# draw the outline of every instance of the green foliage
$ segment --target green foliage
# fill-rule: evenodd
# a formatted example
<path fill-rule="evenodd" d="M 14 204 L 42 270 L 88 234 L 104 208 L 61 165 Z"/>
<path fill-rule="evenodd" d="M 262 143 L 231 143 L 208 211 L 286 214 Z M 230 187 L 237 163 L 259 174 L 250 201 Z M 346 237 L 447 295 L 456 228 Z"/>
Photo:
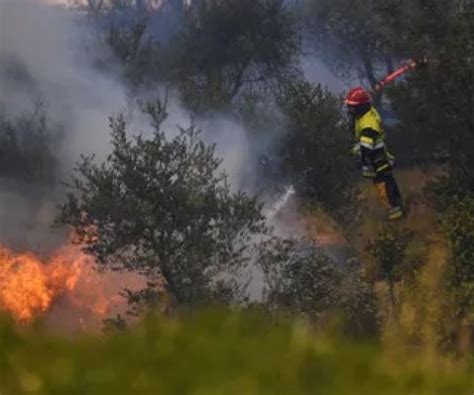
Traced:
<path fill-rule="evenodd" d="M 169 140 L 159 128 L 163 118 L 163 108 L 159 104 L 147 106 L 155 130 L 150 140 L 140 136 L 131 138 L 127 135 L 126 124 L 122 116 L 111 118 L 112 153 L 104 163 L 97 165 L 91 157 L 84 157 L 70 183 L 67 202 L 62 206 L 59 222 L 71 225 L 87 251 L 95 256 L 101 264 L 119 270 L 133 270 L 144 274 L 154 281 L 162 279 L 166 288 L 178 303 L 199 303 L 218 296 L 235 296 L 239 289 L 232 276 L 250 262 L 250 253 L 253 243 L 252 239 L 267 232 L 260 203 L 242 193 L 231 193 L 224 174 L 217 172 L 221 161 L 215 157 L 215 147 L 205 145 L 199 138 L 199 132 L 192 126 L 186 129 L 181 128 L 175 138 Z M 228 280 L 212 285 L 217 276 L 225 274 Z"/>
<path fill-rule="evenodd" d="M 386 42 L 391 52 L 396 55 L 418 55 L 427 54 L 432 51 L 439 51 L 446 41 L 446 39 L 456 22 L 456 16 L 462 13 L 468 12 L 472 5 L 462 0 L 384 0 L 380 2 L 380 9 L 384 11 L 378 14 L 381 18 L 381 23 L 385 28 L 384 32 L 386 38 Z"/>
<path fill-rule="evenodd" d="M 282 111 L 287 120 L 288 133 L 281 145 L 284 171 L 291 177 L 296 184 L 299 192 L 302 196 L 311 200 L 322 203 L 336 219 L 345 224 L 352 222 L 357 218 L 357 191 L 355 187 L 356 167 L 348 149 L 351 138 L 341 114 L 339 98 L 325 90 L 319 85 L 314 86 L 308 83 L 299 83 L 287 88 L 280 100 Z"/>
<path fill-rule="evenodd" d="M 155 80 L 162 81 L 166 75 L 164 63 L 164 50 L 146 34 L 148 22 L 145 18 L 136 22 L 129 28 L 121 26 L 112 26 L 107 33 L 106 40 L 116 58 L 123 66 L 126 80 L 136 85 L 151 80 Z"/>
<path fill-rule="evenodd" d="M 269 304 L 286 310 L 304 313 L 314 319 L 320 313 L 336 306 L 338 297 L 338 289 L 344 275 L 336 268 L 335 263 L 322 253 L 318 251 L 312 246 L 297 245 L 293 242 L 280 243 L 278 240 L 278 244 L 267 250 L 271 255 L 263 258 L 263 262 L 267 262 L 264 266 L 268 282 L 267 299 Z"/>
<path fill-rule="evenodd" d="M 399 121 L 391 130 L 389 134 L 392 149 L 397 155 L 397 160 L 405 164 L 443 163 L 448 155 L 447 134 L 445 129 L 440 127 L 436 119 L 437 117 L 432 114 L 430 107 L 432 103 L 426 91 L 419 89 L 419 85 L 425 85 L 426 69 L 419 71 L 417 75 L 386 90 Z M 412 110 L 416 107 L 416 111 Z M 410 147 L 409 151 L 406 147 Z"/>
<path fill-rule="evenodd" d="M 199 112 L 211 110 L 228 109 L 236 97 L 244 91 L 253 92 L 293 73 L 297 60 L 299 44 L 293 19 L 282 0 L 230 0 L 228 1 L 197 2 L 192 11 L 179 37 L 173 67 L 176 73 L 176 81 L 181 91 L 185 103 L 194 110 Z"/>
<path fill-rule="evenodd" d="M 453 258 L 450 270 L 450 284 L 455 294 L 458 308 L 457 315 L 463 317 L 468 318 L 471 324 L 474 325 L 474 197 L 468 197 L 454 200 L 451 205 L 442 216 L 444 229 L 452 246 Z"/>
<path fill-rule="evenodd" d="M 356 77 L 359 66 L 363 67 L 364 75 L 373 87 L 380 78 L 393 69 L 393 63 L 403 59 L 428 57 L 429 64 L 417 73 L 412 72 L 410 77 L 396 87 L 387 92 L 400 122 L 393 136 L 395 153 L 406 163 L 433 161 L 444 159 L 449 155 L 451 161 L 453 176 L 468 188 L 473 188 L 471 171 L 474 161 L 471 147 L 474 133 L 472 105 L 474 96 L 473 86 L 472 39 L 474 23 L 472 2 L 441 0 L 397 0 L 367 1 L 359 5 L 349 0 L 328 1 L 306 0 L 304 10 L 310 26 L 309 30 L 316 35 L 316 46 L 332 55 L 331 59 L 336 69 L 343 68 L 351 80 Z"/>
<path fill-rule="evenodd" d="M 353 337 L 357 337 L 370 338 L 380 333 L 380 310 L 373 284 L 357 267 L 349 267 L 344 270 L 344 278 L 338 290 L 338 301 L 337 308 L 341 311 L 342 327 L 346 335 Z"/>
<path fill-rule="evenodd" d="M 397 13 L 401 16 L 399 30 L 405 33 L 392 40 L 394 44 L 393 50 L 400 52 L 402 47 L 416 56 L 427 56 L 429 63 L 405 82 L 392 91 L 390 95 L 401 121 L 400 128 L 404 133 L 401 137 L 415 149 L 415 157 L 436 160 L 442 158 L 448 161 L 448 174 L 440 178 L 430 186 L 428 191 L 440 214 L 447 237 L 451 243 L 453 256 L 450 266 L 449 280 L 455 297 L 458 310 L 457 315 L 463 317 L 472 316 L 474 295 L 472 291 L 473 283 L 472 254 L 472 193 L 474 189 L 474 179 L 472 171 L 474 164 L 473 146 L 474 142 L 474 116 L 472 111 L 474 99 L 474 73 L 472 35 L 474 31 L 473 6 L 472 2 L 437 0 L 424 1 L 401 1 Z"/>
<path fill-rule="evenodd" d="M 400 281 L 404 274 L 410 269 L 406 267 L 406 255 L 407 247 L 413 236 L 407 229 L 396 227 L 386 227 L 372 240 L 368 243 L 367 250 L 377 265 L 376 269 L 377 273 L 376 279 L 381 280 L 385 280 L 391 283 Z"/>
<path fill-rule="evenodd" d="M 471 147 L 474 142 L 474 116 L 472 110 L 472 104 L 474 100 L 474 66 L 472 62 L 474 51 L 471 38 L 474 31 L 473 8 L 472 3 L 461 5 L 459 1 L 432 0 L 428 2 L 414 2 L 408 9 L 414 11 L 404 15 L 402 29 L 405 33 L 395 41 L 415 57 L 427 56 L 429 63 L 392 94 L 395 108 L 400 117 L 401 127 L 407 129 L 406 138 L 413 130 L 418 137 L 415 148 L 426 157 L 449 156 L 451 168 L 451 185 L 457 185 L 465 189 L 474 190 L 474 183 L 471 170 L 474 163 L 474 158 Z"/>
<path fill-rule="evenodd" d="M 474 385 L 471 367 L 457 364 L 453 368 L 434 355 L 427 360 L 420 351 L 398 350 L 398 357 L 386 355 L 381 348 L 370 345 L 358 345 L 343 340 L 335 334 L 314 336 L 302 323 L 281 322 L 273 325 L 266 317 L 256 313 L 235 314 L 199 313 L 192 318 L 188 317 L 170 320 L 151 318 L 131 330 L 103 338 L 53 338 L 31 330 L 17 330 L 3 321 L 0 326 L 0 345 L 2 349 L 0 356 L 0 390 L 5 395 L 40 394 L 196 394 L 314 394 L 337 395 L 350 393 L 354 395 L 461 394 L 471 391 Z"/>
<path fill-rule="evenodd" d="M 350 292 L 341 288 L 347 281 L 334 262 L 320 252 L 292 240 L 273 236 L 266 226 L 260 203 L 242 193 L 231 194 L 224 174 L 217 173 L 221 161 L 215 157 L 214 146 L 205 146 L 195 128 L 181 129 L 178 136 L 170 140 L 159 129 L 166 116 L 164 107 L 158 102 L 143 107 L 151 117 L 155 131 L 151 140 L 138 136 L 132 139 L 128 137 L 125 122 L 121 116 L 111 119 L 113 152 L 103 164 L 95 164 L 92 158 L 84 158 L 68 186 L 70 190 L 67 201 L 62 207 L 59 222 L 73 227 L 80 243 L 104 266 L 119 270 L 132 270 L 146 275 L 150 281 L 148 288 L 136 292 L 124 291 L 132 306 L 131 313 L 137 315 L 143 312 L 143 307 L 155 307 L 160 301 L 160 295 L 155 286 L 161 282 L 178 305 L 236 301 L 240 299 L 247 285 L 241 270 L 255 265 L 263 269 L 267 292 L 264 303 L 269 308 L 284 308 L 306 314 L 316 320 L 320 313 L 335 309 L 351 309 L 357 305 L 348 303 L 349 293 L 355 295 L 364 284 L 360 282 L 350 284 Z M 357 314 L 352 310 L 348 316 L 352 318 Z"/>
<path fill-rule="evenodd" d="M 122 11 L 132 7 L 133 5 L 133 0 L 110 0 L 110 4 L 112 9 L 116 11 Z"/>
<path fill-rule="evenodd" d="M 57 160 L 54 154 L 52 140 L 53 137 L 58 137 L 59 131 L 53 129 L 48 122 L 46 111 L 42 103 L 38 102 L 31 113 L 27 113 L 13 120 L 9 119 L 3 115 L 0 115 L 0 176 L 17 181 L 51 186 L 55 182 L 57 173 Z"/>
<path fill-rule="evenodd" d="M 304 0 L 301 7 L 302 17 L 312 39 L 311 43 L 323 59 L 330 60 L 333 67 L 339 75 L 352 79 L 355 75 L 354 66 L 361 67 L 363 71 L 362 75 L 368 80 L 373 88 L 379 80 L 377 76 L 378 66 L 384 65 L 384 72 L 393 70 L 393 62 L 388 47 L 383 15 L 392 16 L 386 7 L 389 1 L 369 0 L 360 3 L 349 0 Z"/>
<path fill-rule="evenodd" d="M 260 259 L 267 283 L 265 303 L 267 307 L 275 311 L 282 310 L 302 314 L 315 324 L 327 324 L 327 317 L 336 313 L 342 320 L 342 326 L 345 332 L 352 336 L 370 336 L 376 333 L 378 329 L 378 310 L 372 285 L 365 280 L 356 268 L 343 268 L 311 243 L 297 242 L 290 240 L 277 240 L 275 245 L 270 248 L 266 248 Z"/>

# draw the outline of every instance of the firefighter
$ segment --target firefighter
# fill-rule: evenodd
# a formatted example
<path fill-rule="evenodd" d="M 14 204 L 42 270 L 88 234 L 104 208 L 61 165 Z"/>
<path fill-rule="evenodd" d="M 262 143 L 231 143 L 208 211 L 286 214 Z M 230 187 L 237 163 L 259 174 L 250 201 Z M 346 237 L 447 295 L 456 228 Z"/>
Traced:
<path fill-rule="evenodd" d="M 383 130 L 381 117 L 373 105 L 371 94 L 363 88 L 359 87 L 350 91 L 345 99 L 345 103 L 351 116 L 354 127 L 356 144 L 353 149 L 353 153 L 359 155 L 362 163 L 362 171 L 364 178 L 372 179 L 378 191 L 379 196 L 382 203 L 388 212 L 388 219 L 393 220 L 399 219 L 404 215 L 402 201 L 398 185 L 393 175 L 393 157 L 388 151 L 385 144 L 385 134 Z"/>

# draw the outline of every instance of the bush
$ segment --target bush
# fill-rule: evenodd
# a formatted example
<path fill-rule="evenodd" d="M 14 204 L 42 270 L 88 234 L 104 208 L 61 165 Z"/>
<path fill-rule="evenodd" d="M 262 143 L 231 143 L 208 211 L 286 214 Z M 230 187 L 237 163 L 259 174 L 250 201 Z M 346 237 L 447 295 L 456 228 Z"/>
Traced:
<path fill-rule="evenodd" d="M 255 240 L 268 232 L 261 203 L 241 192 L 232 193 L 225 174 L 220 169 L 221 160 L 215 155 L 215 146 L 205 145 L 195 127 L 179 128 L 179 134 L 170 140 L 159 127 L 167 115 L 160 101 L 145 106 L 153 127 L 152 137 L 148 139 L 142 136 L 130 137 L 123 116 L 111 118 L 112 153 L 102 164 L 96 164 L 93 157 L 83 158 L 69 184 L 67 200 L 62 207 L 58 222 L 73 226 L 78 242 L 104 266 L 118 270 L 135 271 L 162 285 L 178 304 L 195 304 L 238 295 L 243 284 L 237 282 L 236 277 L 251 261 L 251 251 Z"/>
<path fill-rule="evenodd" d="M 457 313 L 458 317 L 467 318 L 474 328 L 474 197 L 466 197 L 454 201 L 442 217 L 444 229 L 450 242 L 453 254 L 452 263 L 450 267 L 449 282 L 453 291 L 454 291 L 458 308 Z"/>
<path fill-rule="evenodd" d="M 311 243 L 300 242 L 296 243 L 285 239 L 272 248 L 267 248 L 261 259 L 267 281 L 266 296 L 267 307 L 274 311 L 283 310 L 306 317 L 313 325 L 326 325 L 336 318 L 341 322 L 342 328 L 347 335 L 369 337 L 378 333 L 378 310 L 377 301 L 372 284 L 365 279 L 356 267 L 342 268 L 333 260 Z"/>
<path fill-rule="evenodd" d="M 339 98 L 324 89 L 320 86 L 307 83 L 300 83 L 286 89 L 280 100 L 280 104 L 287 121 L 288 133 L 281 145 L 281 154 L 284 172 L 294 181 L 301 196 L 315 202 L 321 203 L 336 219 L 345 224 L 352 222 L 357 218 L 357 190 L 354 182 L 358 176 L 355 164 L 349 148 L 352 136 L 342 117 Z"/>
<path fill-rule="evenodd" d="M 407 267 L 406 251 L 409 243 L 413 235 L 406 229 L 395 227 L 385 227 L 367 246 L 367 251 L 372 258 L 376 266 L 374 279 L 379 280 L 387 281 L 392 284 L 400 280 L 406 275 L 411 273 L 412 268 Z"/>
<path fill-rule="evenodd" d="M 35 108 L 31 113 L 27 113 L 13 120 L 1 115 L 0 116 L 0 176 L 5 178 L 28 183 L 52 186 L 56 180 L 58 163 L 53 151 L 54 147 L 52 139 L 60 136 L 60 130 L 54 130 L 48 122 L 46 111 L 42 103 L 38 103 Z"/>
<path fill-rule="evenodd" d="M 399 357 L 387 358 L 379 347 L 349 343 L 335 334 L 314 336 L 300 323 L 281 322 L 277 324 L 270 323 L 267 318 L 257 313 L 229 314 L 202 312 L 194 316 L 170 320 L 151 318 L 133 329 L 104 338 L 53 338 L 30 329 L 16 330 L 4 321 L 0 325 L 0 345 L 2 349 L 0 356 L 0 390 L 5 395 L 40 394 L 178 394 L 311 394 L 319 393 L 327 395 L 346 394 L 356 395 L 435 394 L 464 394 L 474 387 L 472 371 L 465 367 L 443 363 L 442 359 L 434 356 L 426 361 L 419 350 L 412 352 L 398 350 Z"/>

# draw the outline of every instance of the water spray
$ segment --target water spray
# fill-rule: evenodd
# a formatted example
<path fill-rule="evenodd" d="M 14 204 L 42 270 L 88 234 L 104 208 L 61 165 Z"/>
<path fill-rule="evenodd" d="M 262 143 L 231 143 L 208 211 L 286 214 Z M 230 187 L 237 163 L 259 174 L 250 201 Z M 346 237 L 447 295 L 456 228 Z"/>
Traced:
<path fill-rule="evenodd" d="M 295 188 L 293 185 L 289 185 L 285 190 L 285 192 L 275 203 L 271 208 L 266 215 L 267 221 L 269 221 L 273 220 L 278 213 L 287 205 L 290 199 L 296 192 Z"/>

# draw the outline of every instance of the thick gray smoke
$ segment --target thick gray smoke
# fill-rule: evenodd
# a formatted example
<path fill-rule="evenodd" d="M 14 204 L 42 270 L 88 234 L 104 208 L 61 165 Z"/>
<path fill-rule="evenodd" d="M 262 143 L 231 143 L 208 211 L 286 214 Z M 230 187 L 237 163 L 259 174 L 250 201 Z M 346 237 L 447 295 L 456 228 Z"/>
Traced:
<path fill-rule="evenodd" d="M 48 124 L 52 129 L 62 131 L 56 135 L 53 146 L 58 165 L 59 177 L 66 179 L 81 154 L 95 154 L 98 160 L 104 159 L 109 150 L 109 116 L 123 112 L 131 122 L 129 130 L 133 134 L 150 132 L 149 119 L 140 112 L 135 100 L 119 77 L 120 67 L 117 62 L 116 73 L 105 74 L 94 67 L 92 54 L 108 59 L 112 57 L 105 45 L 91 41 L 91 37 L 96 37 L 84 16 L 71 11 L 45 5 L 38 0 L 0 0 L 0 119 L 14 120 L 32 111 L 38 102 L 44 103 Z M 49 227 L 56 214 L 55 204 L 63 197 L 63 191 L 49 189 L 42 185 L 30 185 L 24 182 L 13 182 L 0 177 L 0 242 L 20 250 L 31 249 L 40 252 L 54 250 L 55 246 L 63 241 L 61 231 L 56 236 Z M 197 126 L 202 130 L 205 141 L 216 144 L 218 154 L 223 160 L 223 168 L 228 174 L 232 190 L 243 189 L 251 193 L 255 192 L 259 184 L 257 168 L 259 155 L 271 142 L 250 139 L 249 134 L 242 125 L 227 116 L 216 114 L 210 118 L 197 120 Z M 170 98 L 168 110 L 169 116 L 162 128 L 171 137 L 179 132 L 176 124 L 186 128 L 190 123 L 190 117 L 176 98 Z M 342 88 L 336 78 L 316 59 L 304 61 L 304 71 L 310 81 L 329 83 L 331 91 L 340 92 Z M 269 216 L 272 221 L 285 205 L 289 211 L 295 211 L 291 201 L 292 190 L 288 189 L 280 199 L 269 200 Z M 250 291 L 255 299 L 261 294 L 262 273 L 251 267 L 253 280 Z M 159 86 L 147 92 L 140 92 L 140 98 L 153 98 L 154 93 L 160 91 Z M 63 308 L 56 306 L 59 316 L 64 317 Z M 281 130 L 273 130 L 272 137 L 277 137 Z M 290 232 L 279 228 L 280 234 L 285 235 Z M 295 236 L 295 230 L 291 229 L 291 236 Z"/>
<path fill-rule="evenodd" d="M 109 138 L 108 117 L 119 112 L 130 113 L 131 108 L 126 89 L 116 76 L 104 74 L 94 69 L 83 48 L 84 38 L 88 36 L 84 21 L 71 12 L 41 5 L 37 1 L 19 0 L 3 0 L 0 4 L 0 63 L 14 62 L 24 68 L 31 78 L 31 83 L 27 84 L 0 75 L 0 100 L 8 116 L 16 116 L 30 109 L 39 96 L 45 103 L 51 122 L 65 126 L 65 140 L 59 157 L 66 168 L 81 154 L 96 153 L 100 156 L 108 150 Z M 239 125 L 223 117 L 214 117 L 198 122 L 206 140 L 216 143 L 219 154 L 223 157 L 225 170 L 230 173 L 232 184 L 237 187 L 242 178 L 239 174 L 242 168 L 246 174 L 250 173 L 248 156 L 251 151 L 245 130 Z M 172 135 L 177 132 L 176 125 L 187 126 L 191 119 L 175 99 L 170 105 L 169 112 L 170 116 L 164 128 Z M 135 132 L 147 130 L 146 119 L 133 110 L 135 124 L 130 127 Z M 108 49 L 104 46 L 96 49 L 103 52 Z"/>
<path fill-rule="evenodd" d="M 97 73 L 78 47 L 83 32 L 75 20 L 75 15 L 31 0 L 0 0 L 0 106 L 2 119 L 14 123 L 18 118 L 32 113 L 37 103 L 41 102 L 47 115 L 48 128 L 62 131 L 61 136 L 55 134 L 52 148 L 59 165 L 59 176 L 64 176 L 73 166 L 80 153 L 106 153 L 108 142 L 108 115 L 119 111 L 125 107 L 125 91 L 114 77 Z M 50 238 L 49 226 L 54 216 L 54 204 L 51 200 L 51 190 L 42 185 L 30 185 L 26 182 L 14 182 L 0 179 L 0 238 L 18 248 L 48 246 Z M 22 130 L 29 139 L 27 130 Z"/>
<path fill-rule="evenodd" d="M 84 53 L 78 50 L 80 39 L 84 33 L 74 19 L 74 15 L 56 8 L 44 6 L 35 1 L 21 0 L 3 0 L 0 4 L 0 63 L 5 64 L 13 64 L 24 69 L 30 79 L 30 84 L 3 76 L 0 81 L 1 93 L 0 99 L 8 116 L 16 116 L 30 109 L 34 100 L 39 98 L 45 102 L 48 115 L 52 123 L 58 123 L 64 126 L 66 134 L 66 143 L 61 154 L 61 159 L 76 157 L 78 153 L 88 153 L 92 150 L 101 152 L 106 150 L 108 139 L 108 122 L 107 115 L 121 110 L 125 105 L 125 91 L 114 77 L 101 74 L 94 70 Z"/>
<path fill-rule="evenodd" d="M 58 158 L 60 179 L 66 178 L 81 154 L 95 154 L 98 160 L 104 158 L 109 149 L 109 115 L 124 113 L 131 117 L 130 133 L 149 132 L 148 119 L 137 110 L 136 103 L 120 80 L 118 72 L 106 74 L 94 68 L 91 57 L 86 52 L 84 47 L 102 57 L 112 58 L 106 47 L 91 41 L 91 37 L 96 37 L 84 16 L 61 8 L 48 6 L 37 0 L 0 0 L 0 114 L 4 119 L 13 120 L 32 111 L 36 103 L 43 102 L 49 126 L 63 132 L 54 138 L 54 155 Z M 42 186 L 21 185 L 21 192 L 0 178 L 0 239 L 18 239 L 22 243 L 11 243 L 23 246 L 26 234 L 32 233 L 27 243 L 34 246 L 46 243 L 44 229 L 54 217 L 55 212 L 51 197 L 42 195 Z M 198 127 L 202 130 L 204 139 L 211 143 L 216 143 L 218 155 L 223 158 L 223 167 L 229 175 L 230 184 L 234 190 L 242 188 L 253 193 L 257 183 L 255 170 L 259 148 L 249 142 L 248 135 L 242 126 L 225 116 L 214 116 L 208 119 L 198 121 Z M 176 99 L 171 99 L 168 111 L 170 115 L 163 128 L 171 136 L 179 132 L 176 125 L 187 127 L 190 123 L 190 117 Z M 154 96 L 149 92 L 143 92 L 143 96 Z M 60 199 L 61 191 L 53 199 Z"/>
<path fill-rule="evenodd" d="M 315 56 L 311 56 L 302 58 L 302 66 L 305 77 L 308 81 L 314 83 L 318 84 L 322 84 L 326 87 L 332 92 L 338 94 L 343 93 L 346 89 L 343 82 L 338 78 L 322 60 Z"/>
<path fill-rule="evenodd" d="M 57 125 L 62 132 L 62 136 L 55 136 L 54 153 L 59 161 L 60 177 L 66 178 L 81 154 L 95 154 L 98 160 L 104 158 L 109 149 L 109 136 L 108 117 L 119 112 L 128 114 L 131 120 L 130 133 L 146 132 L 150 130 L 147 118 L 137 110 L 136 104 L 119 77 L 120 72 L 104 74 L 92 65 L 93 57 L 112 58 L 106 46 L 95 42 L 97 36 L 84 16 L 72 11 L 46 5 L 38 0 L 0 0 L 0 115 L 12 120 L 31 110 L 39 100 L 44 103 L 50 125 Z M 203 137 L 207 142 L 216 143 L 218 155 L 223 158 L 223 167 L 228 174 L 232 188 L 255 192 L 259 182 L 256 169 L 259 155 L 270 142 L 250 140 L 247 131 L 237 122 L 223 115 L 217 115 L 198 121 L 198 126 L 203 132 Z M 321 61 L 315 58 L 302 59 L 305 76 L 312 82 L 324 82 L 333 92 L 339 92 L 343 89 L 342 85 Z M 175 125 L 188 126 L 191 118 L 176 99 L 171 99 L 168 110 L 170 115 L 163 128 L 171 136 L 179 131 Z M 16 201 L 15 196 L 10 196 L 2 205 L 2 196 L 0 192 L 0 215 L 25 215 L 31 223 L 31 210 L 21 207 L 18 213 L 10 207 L 10 201 Z M 46 221 L 43 206 L 33 198 L 35 210 L 42 212 L 41 221 Z M 142 92 L 141 97 L 153 97 L 153 92 Z M 22 198 L 14 206 L 22 206 Z M 30 194 L 22 190 L 22 197 Z M 159 91 L 159 86 L 150 91 Z M 273 137 L 279 136 L 274 130 Z M 1 188 L 7 191 L 12 188 Z M 51 202 L 46 201 L 48 208 Z"/>

